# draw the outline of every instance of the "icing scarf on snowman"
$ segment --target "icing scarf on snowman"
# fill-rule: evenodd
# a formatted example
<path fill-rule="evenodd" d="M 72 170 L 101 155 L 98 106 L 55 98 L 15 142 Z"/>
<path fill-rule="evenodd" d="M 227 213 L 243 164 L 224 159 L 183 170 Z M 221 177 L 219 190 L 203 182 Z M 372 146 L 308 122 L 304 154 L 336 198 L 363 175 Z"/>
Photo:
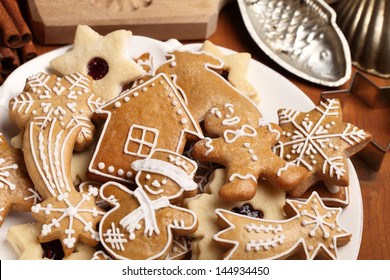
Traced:
<path fill-rule="evenodd" d="M 160 231 L 158 227 L 155 214 L 157 210 L 170 206 L 169 198 L 165 196 L 155 200 L 150 200 L 137 178 L 138 188 L 133 193 L 134 197 L 138 200 L 140 206 L 136 209 L 121 219 L 120 223 L 129 233 L 129 240 L 135 240 L 135 230 L 139 230 L 141 228 L 140 221 L 144 219 L 145 226 L 144 231 L 144 235 L 152 236 L 154 234 L 159 235 Z M 197 189 L 197 184 L 193 181 L 191 176 L 186 173 L 180 166 L 184 168 L 185 164 L 185 161 L 180 161 L 177 157 L 173 164 L 161 160 L 148 158 L 143 160 L 138 160 L 132 163 L 132 168 L 139 172 L 143 171 L 163 175 L 169 178 L 179 185 L 183 191 L 189 191 Z"/>

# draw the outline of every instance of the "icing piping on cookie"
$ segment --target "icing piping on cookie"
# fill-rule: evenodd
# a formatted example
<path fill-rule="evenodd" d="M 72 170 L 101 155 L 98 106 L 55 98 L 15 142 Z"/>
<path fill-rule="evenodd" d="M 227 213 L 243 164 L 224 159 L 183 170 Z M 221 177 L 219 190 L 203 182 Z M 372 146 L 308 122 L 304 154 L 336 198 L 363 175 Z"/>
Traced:
<path fill-rule="evenodd" d="M 300 113 L 293 110 L 283 110 L 279 113 L 280 125 L 292 124 L 294 128 L 293 134 L 284 132 L 283 134 L 292 140 L 280 142 L 274 148 L 275 153 L 279 150 L 279 156 L 289 159 L 294 155 L 295 159 L 287 163 L 285 166 L 278 170 L 279 177 L 290 165 L 304 165 L 309 171 L 313 171 L 313 166 L 317 164 L 317 160 L 313 159 L 315 155 L 319 155 L 323 159 L 322 170 L 323 175 L 327 173 L 331 177 L 335 176 L 339 181 L 347 172 L 344 166 L 343 156 L 339 156 L 329 157 L 324 149 L 339 150 L 339 146 L 334 145 L 332 141 L 343 140 L 350 145 L 354 145 L 366 139 L 367 134 L 364 131 L 357 128 L 348 123 L 345 128 L 341 133 L 329 133 L 329 129 L 336 125 L 336 121 L 330 121 L 329 123 L 325 123 L 327 117 L 336 117 L 339 115 L 340 105 L 338 100 L 334 99 L 329 99 L 325 102 L 321 101 L 320 106 L 315 107 L 316 111 L 320 112 L 321 116 L 315 124 L 309 119 L 310 115 L 308 112 L 299 124 L 296 119 Z M 291 154 L 284 155 L 286 147 L 291 147 Z"/>
<path fill-rule="evenodd" d="M 9 170 L 16 170 L 19 168 L 17 164 L 5 165 L 4 167 L 3 165 L 5 162 L 6 161 L 2 158 L 0 158 L 0 189 L 4 188 L 4 185 L 7 185 L 10 190 L 12 191 L 16 189 L 16 185 L 6 179 L 10 176 L 10 174 Z"/>
<path fill-rule="evenodd" d="M 225 142 L 230 144 L 234 142 L 239 138 L 245 136 L 251 137 L 255 137 L 257 135 L 257 131 L 252 126 L 248 125 L 242 125 L 240 129 L 234 130 L 232 130 L 228 129 L 224 131 L 223 136 L 225 140 Z"/>
<path fill-rule="evenodd" d="M 231 182 L 235 180 L 233 179 L 239 178 L 237 179 L 244 180 L 250 179 L 252 180 L 256 183 L 257 183 L 257 179 L 253 174 L 249 174 L 243 175 L 236 173 L 232 174 L 229 178 L 230 183 Z"/>
<path fill-rule="evenodd" d="M 212 145 L 212 139 L 208 137 L 205 137 L 204 140 L 206 140 L 205 145 L 205 146 L 207 149 L 204 154 L 205 155 L 207 156 L 209 154 L 214 150 L 214 147 Z"/>
<path fill-rule="evenodd" d="M 187 175 L 187 173 L 182 169 L 178 167 L 161 160 L 148 158 L 147 159 L 134 161 L 132 164 L 132 168 L 137 171 L 141 170 L 155 173 L 160 174 L 166 176 L 170 178 L 178 184 L 182 189 L 187 191 L 191 190 L 195 190 L 197 188 L 197 184 L 192 180 L 192 176 Z"/>
<path fill-rule="evenodd" d="M 341 208 L 331 208 L 325 206 L 316 192 L 313 192 L 307 201 L 303 202 L 287 200 L 288 211 L 288 215 L 295 214 L 294 216 L 286 220 L 274 220 L 258 219 L 244 216 L 222 209 L 217 209 L 216 212 L 219 218 L 223 220 L 227 226 L 225 229 L 214 235 L 213 239 L 225 247 L 225 249 L 227 244 L 229 249 L 224 259 L 284 259 L 288 257 L 298 249 L 302 249 L 307 259 L 313 259 L 319 254 L 325 253 L 326 258 L 337 259 L 337 249 L 338 239 L 344 239 L 340 243 L 344 244 L 350 240 L 351 235 L 340 227 L 338 223 L 338 218 L 341 212 Z M 295 234 L 298 230 L 299 234 Z"/>

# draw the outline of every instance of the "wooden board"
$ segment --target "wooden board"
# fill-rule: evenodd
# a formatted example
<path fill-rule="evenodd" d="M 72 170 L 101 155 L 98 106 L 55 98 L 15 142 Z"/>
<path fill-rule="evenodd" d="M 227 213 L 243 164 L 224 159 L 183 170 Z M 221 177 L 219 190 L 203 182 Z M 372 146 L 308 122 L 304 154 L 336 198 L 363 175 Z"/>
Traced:
<path fill-rule="evenodd" d="M 141 35 L 163 40 L 174 38 L 183 40 L 204 39 L 212 35 L 216 28 L 219 11 L 229 0 L 28 0 L 29 14 L 33 34 L 38 41 L 44 44 L 65 44 L 73 42 L 75 31 L 78 24 L 88 25 L 98 32 L 103 35 L 118 29 L 127 29 L 132 31 L 134 35 Z"/>

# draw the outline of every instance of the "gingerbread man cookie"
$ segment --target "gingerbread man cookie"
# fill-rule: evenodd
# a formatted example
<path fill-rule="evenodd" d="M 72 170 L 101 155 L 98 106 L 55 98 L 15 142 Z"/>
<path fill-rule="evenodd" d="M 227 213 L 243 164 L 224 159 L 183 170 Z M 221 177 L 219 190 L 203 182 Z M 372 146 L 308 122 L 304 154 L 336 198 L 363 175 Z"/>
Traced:
<path fill-rule="evenodd" d="M 329 208 L 324 205 L 317 193 L 313 193 L 306 202 L 300 202 L 291 200 L 287 200 L 285 209 L 288 219 L 279 221 L 275 220 L 259 219 L 243 216 L 226 210 L 220 209 L 216 210 L 220 227 L 225 228 L 214 236 L 215 241 L 227 250 L 224 257 L 226 259 L 285 259 L 293 255 L 298 254 L 303 258 L 308 259 L 320 258 L 331 259 L 338 259 L 337 247 L 347 244 L 352 236 L 339 225 L 338 218 L 342 210 L 341 208 Z"/>
<path fill-rule="evenodd" d="M 309 112 L 300 112 L 289 109 L 283 109 L 278 112 L 280 125 L 283 131 L 277 145 L 273 148 L 276 154 L 285 159 L 287 163 L 276 171 L 279 176 L 286 172 L 293 166 L 303 166 L 308 170 L 309 176 L 296 188 L 288 192 L 292 197 L 299 197 L 310 187 L 318 181 L 324 181 L 326 184 L 340 186 L 349 186 L 349 180 L 347 159 L 362 149 L 370 142 L 372 138 L 371 134 L 349 123 L 342 122 L 342 111 L 339 99 L 328 99 L 325 101 L 321 101 L 319 105 Z"/>
<path fill-rule="evenodd" d="M 101 197 L 114 206 L 103 218 L 100 224 L 100 231 L 101 241 L 106 251 L 113 257 L 117 259 L 165 259 L 172 250 L 175 235 L 185 235 L 197 230 L 197 219 L 194 213 L 185 208 L 174 205 L 173 203 L 179 203 L 186 197 L 196 195 L 197 185 L 192 179 L 196 170 L 196 163 L 183 156 L 167 150 L 156 149 L 150 156 L 145 159 L 133 162 L 133 168 L 138 171 L 136 178 L 137 188 L 134 192 L 124 186 L 114 182 L 109 182 L 103 185 L 100 191 Z"/>
<path fill-rule="evenodd" d="M 212 174 L 209 182 L 205 188 L 205 192 L 192 198 L 186 199 L 184 205 L 195 213 L 199 221 L 199 228 L 190 236 L 194 238 L 191 244 L 192 254 L 192 259 L 204 259 L 202 260 L 220 259 L 224 251 L 213 241 L 213 237 L 219 230 L 217 224 L 217 217 L 213 210 L 220 208 L 254 217 L 259 217 L 267 219 L 278 220 L 284 219 L 284 214 L 283 207 L 285 203 L 285 197 L 286 193 L 282 190 L 273 187 L 264 180 L 260 180 L 255 197 L 249 201 L 243 202 L 227 202 L 220 199 L 217 192 L 226 180 L 226 169 L 216 169 Z"/>
<path fill-rule="evenodd" d="M 142 76 L 144 72 L 141 66 L 134 62 L 130 56 L 129 51 L 132 34 L 132 31 L 118 30 L 110 33 L 105 36 L 101 36 L 89 27 L 84 25 L 78 25 L 76 32 L 73 49 L 51 61 L 49 65 L 59 72 L 64 75 L 71 73 L 78 72 L 92 77 L 94 86 L 94 93 L 105 100 L 109 100 L 119 95 L 124 85 Z"/>
<path fill-rule="evenodd" d="M 0 132 L 0 227 L 3 223 L 5 218 L 9 212 L 14 211 L 28 212 L 34 204 L 41 199 L 39 195 L 36 191 L 28 175 L 25 165 L 22 152 L 9 146 L 4 136 Z"/>
<path fill-rule="evenodd" d="M 222 199 L 232 202 L 237 201 L 244 201 L 252 199 L 255 195 L 258 183 L 258 179 L 264 177 L 273 185 L 287 191 L 296 187 L 308 173 L 301 167 L 290 169 L 282 176 L 278 176 L 277 171 L 287 163 L 272 152 L 272 147 L 277 141 L 281 134 L 281 130 L 277 125 L 271 124 L 265 124 L 256 128 L 246 124 L 235 130 L 229 129 L 225 130 L 222 137 L 214 139 L 207 138 L 196 143 L 193 150 L 194 157 L 200 160 L 214 162 L 226 166 L 227 170 L 227 181 L 220 189 L 219 194 Z"/>

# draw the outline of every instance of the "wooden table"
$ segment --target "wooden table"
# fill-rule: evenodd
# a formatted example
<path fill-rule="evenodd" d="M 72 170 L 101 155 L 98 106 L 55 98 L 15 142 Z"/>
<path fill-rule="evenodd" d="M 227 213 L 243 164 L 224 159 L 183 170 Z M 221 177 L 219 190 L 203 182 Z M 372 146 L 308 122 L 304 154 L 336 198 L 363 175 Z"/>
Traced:
<path fill-rule="evenodd" d="M 361 247 L 359 255 L 359 259 L 390 259 L 390 158 L 388 155 L 384 161 L 379 172 L 373 170 L 357 157 L 351 158 L 356 169 L 360 182 L 363 199 L 364 211 L 364 218 L 363 235 Z M 349 88 L 351 80 L 341 87 L 337 88 L 328 88 L 309 83 L 291 74 L 269 59 L 258 47 L 247 32 L 242 20 L 237 4 L 234 2 L 225 6 L 221 12 L 219 17 L 217 30 L 214 35 L 209 39 L 215 44 L 241 52 L 247 52 L 251 53 L 253 58 L 275 70 L 291 81 L 310 97 L 316 105 L 320 99 L 320 94 L 324 91 L 344 89 Z M 379 86 L 390 86 L 390 80 L 382 79 L 369 75 L 366 76 Z M 38 54 L 43 54 L 60 46 L 47 46 L 37 45 Z M 349 122 L 356 123 L 353 118 L 366 118 L 361 114 L 355 114 Z M 367 127 L 361 127 L 370 132 L 370 126 L 376 124 L 375 123 L 367 123 Z M 390 118 L 387 110 L 383 115 L 383 118 Z M 353 73 L 357 70 L 353 68 Z M 389 126 L 385 129 L 389 130 Z M 185 43 L 191 43 L 187 41 Z"/>

